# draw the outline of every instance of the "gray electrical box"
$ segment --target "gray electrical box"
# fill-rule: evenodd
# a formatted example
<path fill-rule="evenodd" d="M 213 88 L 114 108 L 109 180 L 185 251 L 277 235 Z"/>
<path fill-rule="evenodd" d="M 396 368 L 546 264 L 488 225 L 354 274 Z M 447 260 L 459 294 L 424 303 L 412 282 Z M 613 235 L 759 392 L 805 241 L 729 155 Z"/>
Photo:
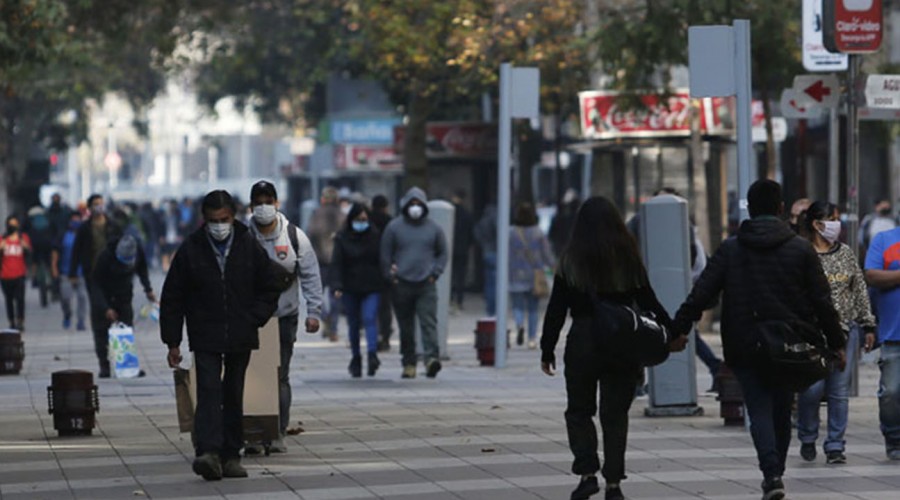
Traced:
<path fill-rule="evenodd" d="M 642 251 L 651 284 L 660 302 L 673 317 L 691 289 L 690 228 L 686 199 L 671 195 L 660 195 L 649 200 L 641 206 L 641 233 Z M 697 406 L 697 392 L 695 370 L 695 340 L 692 332 L 687 349 L 678 353 L 672 353 L 666 362 L 650 369 L 649 385 L 650 402 L 644 413 L 648 416 L 678 416 L 702 414 L 702 407 Z"/>
<path fill-rule="evenodd" d="M 451 281 L 453 257 L 453 244 L 455 216 L 455 208 L 453 204 L 442 200 L 433 200 L 428 202 L 429 217 L 442 228 L 446 239 L 448 256 L 446 266 L 436 285 L 438 301 L 437 306 L 437 329 L 440 352 L 440 357 L 445 360 L 449 359 L 448 344 L 450 299 L 451 291 Z M 417 328 L 417 345 L 422 346 L 420 335 Z"/>

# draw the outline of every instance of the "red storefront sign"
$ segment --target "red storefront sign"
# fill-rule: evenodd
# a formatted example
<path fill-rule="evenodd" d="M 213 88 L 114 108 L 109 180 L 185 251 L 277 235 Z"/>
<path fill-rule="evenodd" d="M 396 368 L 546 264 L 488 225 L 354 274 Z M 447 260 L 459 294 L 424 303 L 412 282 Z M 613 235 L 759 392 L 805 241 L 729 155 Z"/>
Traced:
<path fill-rule="evenodd" d="M 641 95 L 644 108 L 630 109 L 623 108 L 617 101 L 618 92 L 608 91 L 588 91 L 579 93 L 582 136 L 587 139 L 646 138 L 661 137 L 686 137 L 690 135 L 690 112 L 692 100 L 686 90 L 678 90 L 663 103 L 658 95 L 651 94 Z M 697 99 L 699 104 L 701 133 L 705 135 L 728 135 L 734 132 L 734 104 L 731 96 Z M 754 121 L 758 121 L 762 107 L 760 102 L 754 102 Z"/>
<path fill-rule="evenodd" d="M 454 123 L 435 122 L 427 124 L 426 153 L 428 158 L 480 158 L 489 159 L 496 158 L 498 143 L 498 132 L 496 124 L 482 123 L 468 123 L 464 122 Z M 404 144 L 406 128 L 401 126 L 394 129 L 394 148 L 398 155 L 402 155 Z"/>
<path fill-rule="evenodd" d="M 399 165 L 396 160 L 396 154 L 391 146 L 382 146 L 350 145 L 340 144 L 342 145 L 334 145 L 334 167 L 339 170 L 387 170 L 396 169 Z"/>
<path fill-rule="evenodd" d="M 824 19 L 823 40 L 827 49 L 834 52 L 851 53 L 871 53 L 879 50 L 883 35 L 883 0 L 824 0 L 823 14 Z"/>

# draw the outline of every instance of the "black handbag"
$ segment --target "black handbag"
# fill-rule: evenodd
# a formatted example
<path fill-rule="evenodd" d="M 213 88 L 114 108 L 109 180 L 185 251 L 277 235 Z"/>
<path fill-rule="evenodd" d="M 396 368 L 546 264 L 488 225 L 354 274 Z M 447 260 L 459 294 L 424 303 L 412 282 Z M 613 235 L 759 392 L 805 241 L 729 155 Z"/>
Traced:
<path fill-rule="evenodd" d="M 814 383 L 825 378 L 830 373 L 830 366 L 826 338 L 820 328 L 798 318 L 782 319 L 763 318 L 754 308 L 750 332 L 760 373 L 764 382 L 771 387 L 787 389 L 793 392 L 801 392 Z M 742 248 L 744 277 L 751 289 L 756 288 L 756 280 L 749 280 L 747 251 Z M 784 275 L 777 269 L 772 271 L 779 277 Z"/>
<path fill-rule="evenodd" d="M 663 363 L 669 357 L 669 333 L 665 327 L 659 323 L 653 313 L 600 298 L 596 294 L 593 298 L 594 306 L 594 320 L 598 323 L 595 328 L 602 333 L 601 345 L 615 360 L 623 365 L 649 367 Z"/>

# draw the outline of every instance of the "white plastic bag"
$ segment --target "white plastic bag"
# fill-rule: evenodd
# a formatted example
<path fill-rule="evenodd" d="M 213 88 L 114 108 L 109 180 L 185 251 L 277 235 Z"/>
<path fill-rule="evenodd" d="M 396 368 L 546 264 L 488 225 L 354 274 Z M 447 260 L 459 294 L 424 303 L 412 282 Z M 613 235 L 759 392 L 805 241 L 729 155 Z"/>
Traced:
<path fill-rule="evenodd" d="M 139 376 L 140 370 L 140 366 L 134 343 L 134 333 L 132 327 L 120 322 L 112 324 L 108 331 L 110 362 L 115 378 L 134 378 Z"/>

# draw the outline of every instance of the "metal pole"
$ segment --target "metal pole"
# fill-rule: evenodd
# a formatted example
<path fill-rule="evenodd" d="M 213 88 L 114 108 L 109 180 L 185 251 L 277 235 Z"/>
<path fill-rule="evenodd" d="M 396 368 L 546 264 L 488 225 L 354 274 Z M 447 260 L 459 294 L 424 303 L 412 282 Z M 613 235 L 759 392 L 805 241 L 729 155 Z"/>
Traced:
<path fill-rule="evenodd" d="M 510 208 L 510 160 L 512 133 L 511 126 L 511 114 L 509 98 L 512 70 L 511 63 L 502 63 L 500 69 L 498 163 L 497 259 L 496 300 L 495 368 L 504 368 L 506 364 L 507 336 L 508 261 L 509 257 Z"/>
<path fill-rule="evenodd" d="M 858 237 L 859 211 L 859 131 L 857 89 L 857 80 L 859 76 L 861 55 L 848 55 L 849 62 L 847 88 L 847 210 L 847 243 L 856 256 L 860 252 Z M 858 396 L 859 392 L 858 377 L 858 363 L 855 363 L 851 381 L 851 396 Z"/>
<path fill-rule="evenodd" d="M 747 192 L 755 177 L 753 172 L 751 100 L 752 96 L 751 79 L 752 75 L 751 70 L 750 50 L 751 46 L 750 21 L 746 20 L 735 20 L 733 24 L 735 47 L 736 122 L 738 177 L 738 196 L 740 211 L 740 221 L 749 218 L 749 214 L 747 210 Z"/>
<path fill-rule="evenodd" d="M 846 132 L 847 150 L 847 213 L 848 229 L 847 241 L 848 245 L 855 253 L 859 253 L 858 242 L 859 198 L 859 129 L 856 85 L 859 74 L 860 56 L 850 54 L 849 59 L 847 101 L 847 128 Z"/>
<path fill-rule="evenodd" d="M 838 107 L 832 107 L 829 111 L 829 169 L 828 200 L 835 204 L 839 203 L 840 193 L 839 179 L 840 129 L 840 125 L 839 120 L 840 112 Z"/>

